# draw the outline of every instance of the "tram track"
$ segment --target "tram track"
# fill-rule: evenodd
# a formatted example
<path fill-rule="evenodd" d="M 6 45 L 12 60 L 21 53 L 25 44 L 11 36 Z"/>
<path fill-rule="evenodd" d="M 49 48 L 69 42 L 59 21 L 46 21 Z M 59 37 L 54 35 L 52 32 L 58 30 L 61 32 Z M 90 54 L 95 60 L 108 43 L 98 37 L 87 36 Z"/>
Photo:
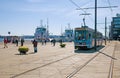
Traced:
<path fill-rule="evenodd" d="M 86 66 L 93 60 L 100 54 L 102 54 L 100 53 L 107 49 L 110 45 L 109 45 L 102 50 L 103 51 L 98 51 L 98 53 L 92 57 L 82 65 L 78 66 L 76 69 L 66 76 L 66 78 L 71 78 L 81 70 L 84 68 L 86 67 L 84 66 Z"/>
<path fill-rule="evenodd" d="M 53 61 L 43 65 L 33 68 L 27 70 L 22 72 L 22 73 L 15 74 L 9 78 L 14 78 L 27 74 L 29 72 L 42 68 L 46 66 L 49 66 L 50 65 L 58 62 L 69 58 L 75 56 L 77 54 L 72 54 L 68 56 L 66 56 L 63 58 Z M 100 51 L 97 51 L 99 52 L 95 55 L 91 57 L 93 58 L 88 59 L 88 61 L 87 61 L 83 64 L 80 66 L 78 66 L 74 69 L 76 70 L 66 76 L 66 78 L 70 78 L 74 76 L 75 74 L 81 70 L 88 64 L 96 57 L 102 52 L 106 49 L 108 49 L 106 48 L 110 45 L 107 46 Z"/>
<path fill-rule="evenodd" d="M 39 61 L 40 59 L 41 58 L 36 58 L 36 59 L 26 62 L 20 63 L 21 64 L 11 65 L 12 66 L 13 66 L 25 64 L 30 64 L 30 62 Z M 66 53 L 58 53 L 56 54 L 51 55 L 44 57 L 40 57 L 42 58 L 51 57 L 57 57 L 59 54 L 59 56 L 64 54 Z M 31 58 L 27 58 L 24 60 L 32 59 L 32 57 Z M 56 51 L 52 52 L 55 53 L 56 53 Z M 58 50 L 61 51 L 63 50 Z"/>
<path fill-rule="evenodd" d="M 37 67 L 34 68 L 21 73 L 15 75 L 10 78 L 15 78 L 25 74 L 32 71 L 36 70 L 40 68 L 43 68 L 44 67 L 52 64 L 66 59 L 72 57 L 76 55 L 77 54 L 72 54 L 72 55 L 59 59 L 48 63 L 41 66 Z M 73 76 L 79 71 L 83 68 L 91 61 L 101 53 L 99 51 L 95 56 L 90 59 L 81 66 L 78 67 L 77 70 L 73 71 L 71 74 L 66 77 L 67 78 L 71 78 Z M 106 49 L 107 47 L 102 50 L 102 51 Z"/>
<path fill-rule="evenodd" d="M 32 57 L 28 57 L 23 60 L 21 59 L 24 59 L 20 57 L 20 60 L 17 60 L 20 62 L 8 65 L 5 65 L 5 66 L 1 64 L 2 68 L 1 67 L 2 70 L 0 72 L 1 75 L 5 74 L 8 75 L 15 75 L 13 74 L 12 74 L 10 70 L 14 70 L 14 68 L 16 72 L 16 67 L 19 74 L 21 71 L 18 70 L 22 70 L 18 67 L 26 65 L 30 65 L 34 62 L 42 61 L 42 63 L 34 63 L 34 65 L 35 65 L 39 64 L 40 66 L 39 67 L 37 66 L 34 67 L 39 68 L 40 67 L 41 68 L 45 66 L 49 65 L 55 62 L 62 60 L 62 57 L 66 57 L 67 58 L 66 56 L 70 57 L 67 55 L 71 55 L 72 53 L 72 51 L 70 50 L 66 53 L 65 54 L 65 49 L 62 49 L 60 48 L 56 51 L 52 50 L 50 55 L 39 57 L 34 58 Z M 59 60 L 54 60 L 54 58 L 57 58 L 55 57 L 59 57 L 57 59 Z M 11 59 L 17 58 L 15 57 L 11 57 L 13 58 Z M 9 70 L 10 71 L 5 71 L 5 70 Z M 11 58 L 10 56 L 7 58 Z M 26 71 L 29 70 L 28 68 Z M 32 68 L 29 69 L 32 70 Z M 25 61 L 28 60 L 27 62 Z M 23 72 L 26 70 L 22 71 Z M 34 68 L 33 69 L 34 71 Z"/>
<path fill-rule="evenodd" d="M 41 66 L 37 67 L 34 68 L 21 73 L 15 75 L 9 78 L 14 78 L 22 75 L 35 70 L 49 65 L 60 61 L 71 57 L 76 55 L 77 54 L 72 54 L 72 55 L 59 59 L 48 63 Z"/>
<path fill-rule="evenodd" d="M 115 52 L 117 44 L 117 42 L 114 47 L 114 50 L 112 56 L 113 58 L 112 58 L 111 59 L 109 71 L 108 76 L 108 78 L 113 78 L 113 73 L 114 65 L 114 61 L 113 57 L 114 59 L 115 57 Z"/>
<path fill-rule="evenodd" d="M 36 58 L 33 59 L 33 57 L 29 57 L 23 60 L 22 59 L 20 56 L 20 60 L 17 61 L 21 61 L 21 60 L 23 61 L 17 64 L 13 64 L 9 66 L 15 66 L 16 66 L 24 64 L 29 64 L 31 62 L 40 60 L 40 58 L 39 58 L 34 59 Z M 56 54 L 56 51 L 53 51 L 52 53 L 53 55 L 50 55 L 45 57 L 41 57 L 41 58 L 52 57 L 65 54 L 63 51 L 65 50 L 61 49 L 57 50 L 63 53 L 58 53 Z M 17 58 L 15 57 L 8 56 L 7 58 L 11 58 L 12 59 Z M 8 66 L 5 66 L 1 69 L 7 68 Z M 29 60 L 29 61 L 26 62 L 26 60 Z M 29 52 L 28 54 L 30 54 Z M 30 59 L 31 59 L 32 60 L 30 60 Z M 2 66 L 2 65 L 1 64 L 1 66 Z M 54 54 L 54 53 L 55 53 L 55 54 Z"/>

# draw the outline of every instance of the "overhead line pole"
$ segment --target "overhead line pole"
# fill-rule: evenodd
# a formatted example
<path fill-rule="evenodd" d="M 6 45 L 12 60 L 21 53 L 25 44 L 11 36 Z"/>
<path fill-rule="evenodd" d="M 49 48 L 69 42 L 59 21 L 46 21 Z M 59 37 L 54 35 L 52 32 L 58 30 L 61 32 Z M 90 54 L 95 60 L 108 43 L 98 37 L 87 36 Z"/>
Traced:
<path fill-rule="evenodd" d="M 96 41 L 97 32 L 96 34 L 97 30 L 97 0 L 95 0 L 95 43 L 94 46 L 96 51 L 97 49 L 97 48 L 96 44 L 97 46 Z"/>
<path fill-rule="evenodd" d="M 105 16 L 105 46 L 106 44 L 106 38 L 107 26 L 107 18 Z"/>

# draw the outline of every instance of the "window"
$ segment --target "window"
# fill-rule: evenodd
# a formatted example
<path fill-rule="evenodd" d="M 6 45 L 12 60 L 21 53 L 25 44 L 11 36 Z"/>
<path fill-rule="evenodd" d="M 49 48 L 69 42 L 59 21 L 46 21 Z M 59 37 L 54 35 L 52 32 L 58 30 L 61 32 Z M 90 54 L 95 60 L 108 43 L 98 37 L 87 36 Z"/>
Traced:
<path fill-rule="evenodd" d="M 117 31 L 114 31 L 113 34 L 117 34 Z"/>
<path fill-rule="evenodd" d="M 89 32 L 89 40 L 91 38 L 91 34 Z"/>
<path fill-rule="evenodd" d="M 78 40 L 85 40 L 86 38 L 85 34 L 87 33 L 84 31 L 76 31 L 75 34 L 75 39 Z"/>
<path fill-rule="evenodd" d="M 116 21 L 112 23 L 114 24 L 117 25 L 115 24 L 120 24 L 120 21 Z"/>
<path fill-rule="evenodd" d="M 113 27 L 117 28 L 120 28 L 120 25 L 116 25 Z"/>
<path fill-rule="evenodd" d="M 112 21 L 120 21 L 120 18 L 116 17 L 112 19 L 114 20 Z"/>

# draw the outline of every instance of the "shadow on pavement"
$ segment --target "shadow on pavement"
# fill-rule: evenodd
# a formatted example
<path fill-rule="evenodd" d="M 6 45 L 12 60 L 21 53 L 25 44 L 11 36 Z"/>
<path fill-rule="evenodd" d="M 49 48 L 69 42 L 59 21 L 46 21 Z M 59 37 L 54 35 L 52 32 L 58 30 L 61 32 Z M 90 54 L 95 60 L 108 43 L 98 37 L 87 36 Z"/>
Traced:
<path fill-rule="evenodd" d="M 116 60 L 118 59 L 114 57 L 107 54 L 100 51 L 97 51 L 100 53 L 112 59 Z"/>
<path fill-rule="evenodd" d="M 30 53 L 22 54 L 18 53 L 14 55 L 24 55 L 35 54 L 34 52 L 28 52 Z"/>
<path fill-rule="evenodd" d="M 35 54 L 35 52 L 29 52 L 31 53 L 27 53 L 30 54 Z"/>
<path fill-rule="evenodd" d="M 97 52 L 106 46 L 101 46 L 97 47 L 97 50 L 93 49 L 95 48 L 87 49 L 74 50 L 75 53 L 93 53 Z"/>
<path fill-rule="evenodd" d="M 18 53 L 14 55 L 29 55 L 26 53 L 27 54 L 22 54 Z"/>

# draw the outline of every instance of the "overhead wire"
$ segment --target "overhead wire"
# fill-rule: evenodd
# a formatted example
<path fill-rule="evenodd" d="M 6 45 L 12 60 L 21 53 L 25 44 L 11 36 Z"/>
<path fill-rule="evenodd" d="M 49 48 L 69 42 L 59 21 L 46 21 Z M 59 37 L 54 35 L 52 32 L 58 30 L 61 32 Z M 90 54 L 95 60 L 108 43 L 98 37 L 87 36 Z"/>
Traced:
<path fill-rule="evenodd" d="M 88 14 L 88 19 L 89 17 L 90 21 L 94 23 L 94 20 L 92 16 L 90 16 L 93 14 L 90 14 L 89 16 Z M 92 0 L 88 0 L 90 1 L 86 2 L 86 4 L 82 5 L 84 6 L 90 3 L 91 1 L 92 3 Z M 87 13 L 87 9 L 85 9 L 86 11 Z M 81 7 L 82 7 L 83 6 L 81 6 Z"/>
<path fill-rule="evenodd" d="M 80 8 L 74 1 L 70 0 L 69 0 L 70 2 L 74 4 L 74 5 L 85 13 L 87 12 L 83 10 L 85 9 Z"/>
<path fill-rule="evenodd" d="M 112 7 L 111 9 L 111 4 L 109 0 L 106 1 L 108 2 L 111 12 L 113 12 Z"/>
<path fill-rule="evenodd" d="M 73 4 L 80 10 L 82 10 L 86 15 L 87 13 L 85 10 L 85 9 L 82 8 L 72 0 L 68 0 Z M 84 6 L 93 0 L 89 0 L 88 2 L 81 6 Z M 93 23 L 93 19 L 89 16 L 89 17 Z M 85 19 L 85 14 L 84 17 Z"/>
<path fill-rule="evenodd" d="M 111 17 L 112 19 L 113 12 L 113 8 L 112 10 L 111 4 L 109 0 L 107 0 L 109 6 L 110 6 L 111 13 Z"/>

